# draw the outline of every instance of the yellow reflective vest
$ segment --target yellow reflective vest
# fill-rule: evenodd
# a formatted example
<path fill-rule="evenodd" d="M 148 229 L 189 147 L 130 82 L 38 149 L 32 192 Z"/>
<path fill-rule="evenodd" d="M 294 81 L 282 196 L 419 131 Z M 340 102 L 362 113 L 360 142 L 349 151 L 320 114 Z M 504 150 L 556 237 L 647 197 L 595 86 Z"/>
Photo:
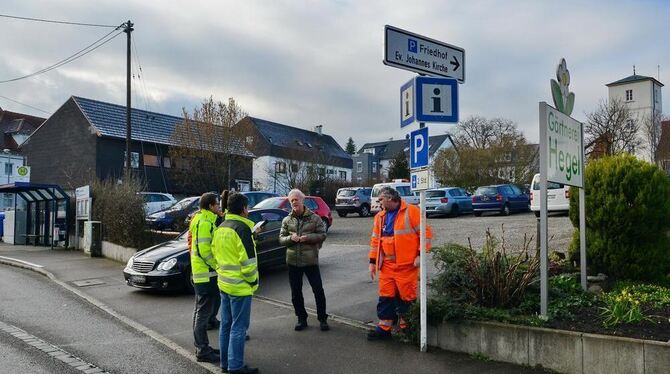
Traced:
<path fill-rule="evenodd" d="M 198 212 L 193 218 L 190 224 L 189 228 L 191 235 L 191 263 L 192 275 L 194 283 L 205 283 L 209 282 L 211 278 L 217 275 L 216 270 L 217 264 L 211 250 L 211 244 L 217 216 L 214 212 L 203 209 Z"/>
<path fill-rule="evenodd" d="M 250 220 L 235 214 L 228 213 L 224 222 L 216 229 L 212 243 L 212 250 L 218 266 L 216 270 L 218 277 L 218 286 L 221 291 L 233 296 L 251 296 L 257 290 L 259 282 L 255 244 L 251 230 L 255 224 Z"/>

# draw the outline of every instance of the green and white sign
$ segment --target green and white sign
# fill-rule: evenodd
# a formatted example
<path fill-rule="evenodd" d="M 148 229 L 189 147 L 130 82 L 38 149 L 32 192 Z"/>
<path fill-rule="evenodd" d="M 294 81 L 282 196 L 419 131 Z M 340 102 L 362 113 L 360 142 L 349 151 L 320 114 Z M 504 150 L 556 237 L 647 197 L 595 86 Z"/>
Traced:
<path fill-rule="evenodd" d="M 540 118 L 540 129 L 541 151 L 546 161 L 547 180 L 553 182 L 579 187 L 583 187 L 583 128 L 581 123 L 542 101 L 539 106 Z"/>

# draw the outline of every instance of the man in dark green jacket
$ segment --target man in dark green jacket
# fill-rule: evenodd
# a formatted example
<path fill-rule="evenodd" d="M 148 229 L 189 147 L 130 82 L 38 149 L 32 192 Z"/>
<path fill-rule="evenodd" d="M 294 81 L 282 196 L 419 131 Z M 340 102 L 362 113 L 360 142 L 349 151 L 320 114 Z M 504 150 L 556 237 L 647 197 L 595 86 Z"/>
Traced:
<path fill-rule="evenodd" d="M 326 237 L 325 225 L 320 217 L 304 206 L 305 195 L 298 189 L 289 191 L 288 198 L 292 208 L 291 213 L 283 220 L 279 238 L 280 244 L 287 246 L 287 252 L 286 256 L 293 304 L 298 321 L 295 327 L 296 331 L 304 330 L 307 326 L 307 313 L 304 306 L 304 301 L 302 292 L 303 274 L 306 275 L 314 294 L 317 308 L 317 317 L 320 322 L 320 329 L 327 332 L 329 328 L 327 323 L 326 300 L 318 263 L 318 253 L 321 246 Z"/>

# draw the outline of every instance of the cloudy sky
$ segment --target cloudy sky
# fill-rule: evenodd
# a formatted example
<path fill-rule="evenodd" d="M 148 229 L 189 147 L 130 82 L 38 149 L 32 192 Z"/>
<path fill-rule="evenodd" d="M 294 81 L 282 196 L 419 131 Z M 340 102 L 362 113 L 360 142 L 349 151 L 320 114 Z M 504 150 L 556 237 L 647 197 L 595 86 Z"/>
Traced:
<path fill-rule="evenodd" d="M 116 25 L 131 19 L 135 24 L 134 39 L 138 60 L 133 59 L 134 70 L 143 72 L 133 82 L 133 107 L 177 115 L 211 95 L 219 101 L 232 97 L 252 116 L 307 129 L 319 124 L 343 146 L 349 136 L 358 144 L 406 136 L 399 126 L 399 88 L 415 74 L 383 65 L 384 25 L 388 24 L 464 48 L 466 52 L 466 80 L 459 90 L 461 120 L 473 114 L 514 120 L 530 141 L 538 141 L 538 101 L 551 102 L 549 79 L 553 78 L 559 58 L 566 57 L 576 101 L 573 117 L 583 120 L 607 94 L 606 84 L 632 74 L 634 64 L 639 75 L 653 76 L 668 84 L 670 78 L 670 50 L 667 43 L 667 21 L 670 17 L 670 2 L 658 0 L 618 1 L 468 1 L 452 0 L 430 1 L 255 1 L 165 1 L 75 0 L 57 1 L 3 0 L 0 14 L 80 22 Z M 0 108 L 47 117 L 72 95 L 125 105 L 125 33 L 82 58 L 47 73 L 9 83 L 0 83 Z M 26 75 L 58 62 L 94 42 L 113 29 L 51 24 L 0 18 L 0 81 Z M 453 130 L 453 125 L 437 124 L 429 126 L 432 134 Z M 665 94 L 663 105 L 668 113 L 670 92 Z"/>

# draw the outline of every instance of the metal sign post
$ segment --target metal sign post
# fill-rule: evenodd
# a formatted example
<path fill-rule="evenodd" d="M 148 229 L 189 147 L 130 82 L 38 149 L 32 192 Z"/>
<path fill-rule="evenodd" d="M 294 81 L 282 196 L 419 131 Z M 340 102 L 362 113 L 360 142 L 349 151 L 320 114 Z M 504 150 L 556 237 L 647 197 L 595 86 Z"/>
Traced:
<path fill-rule="evenodd" d="M 427 287 L 426 250 L 426 195 L 425 190 L 421 190 L 420 193 L 420 352 L 427 352 Z"/>

